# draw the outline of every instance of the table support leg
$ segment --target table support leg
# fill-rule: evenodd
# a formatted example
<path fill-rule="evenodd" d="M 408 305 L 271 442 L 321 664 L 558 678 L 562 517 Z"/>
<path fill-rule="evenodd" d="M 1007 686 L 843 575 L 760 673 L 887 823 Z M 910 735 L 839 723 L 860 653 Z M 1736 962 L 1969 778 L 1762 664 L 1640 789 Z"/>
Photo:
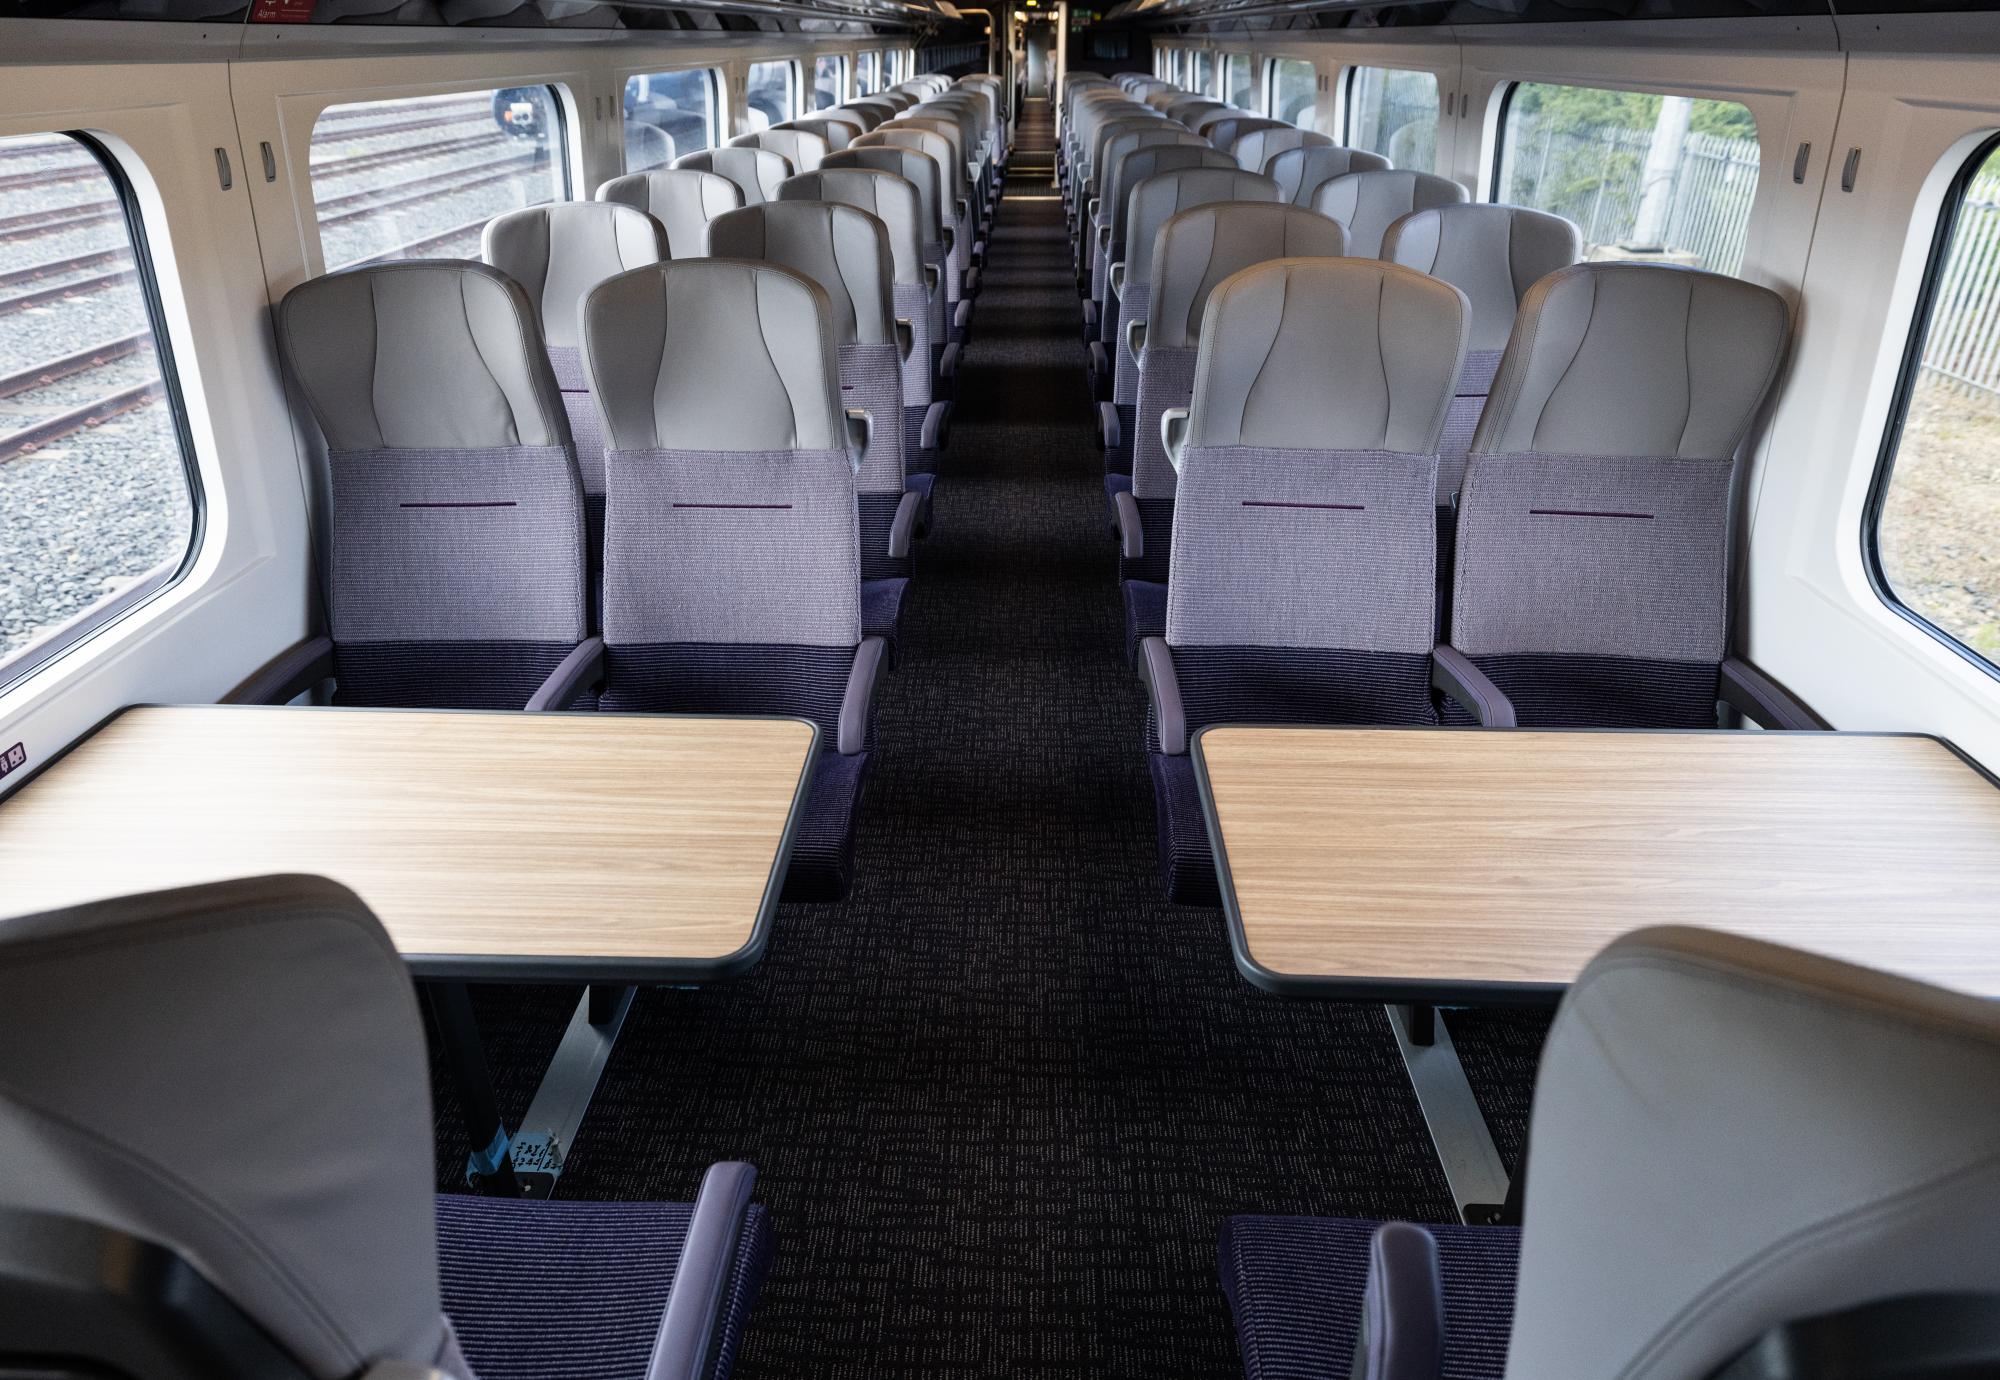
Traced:
<path fill-rule="evenodd" d="M 551 1195 L 634 998 L 636 988 L 596 985 L 586 988 L 517 1133 L 512 1140 L 513 1167 L 520 1180 L 522 1197 L 544 1198 Z"/>
<path fill-rule="evenodd" d="M 467 1183 L 478 1190 L 502 1196 L 520 1196 L 521 1189 L 510 1153 L 511 1142 L 500 1115 L 479 1031 L 464 983 L 426 983 L 425 988 L 443 1055 L 457 1089 L 469 1144 L 474 1147 L 467 1160 Z"/>
<path fill-rule="evenodd" d="M 1433 1007 L 1390 1005 L 1385 1009 L 1461 1220 L 1469 1224 L 1490 1225 L 1505 1218 L 1509 1180 L 1444 1023 Z"/>

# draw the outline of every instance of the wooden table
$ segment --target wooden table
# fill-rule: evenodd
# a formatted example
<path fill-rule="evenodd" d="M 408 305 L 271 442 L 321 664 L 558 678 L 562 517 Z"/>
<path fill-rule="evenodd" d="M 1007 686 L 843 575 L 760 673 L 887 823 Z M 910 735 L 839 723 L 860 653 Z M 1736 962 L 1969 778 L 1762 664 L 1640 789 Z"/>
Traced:
<path fill-rule="evenodd" d="M 1651 924 L 1691 924 L 1752 936 L 1987 997 L 2000 996 L 2000 793 L 1980 770 L 1936 738 L 1888 734 L 1720 732 L 1513 731 L 1212 726 L 1197 736 L 1193 750 L 1235 958 L 1246 979 L 1270 991 L 1385 1003 L 1455 1194 L 1469 1221 L 1505 1196 L 1506 1180 L 1435 1005 L 1552 1001 L 1612 938 Z"/>
<path fill-rule="evenodd" d="M 112 718 L 0 803 L 0 869 L 9 913 L 24 913 L 136 892 L 259 874 L 304 871 L 349 885 L 376 912 L 417 976 L 432 979 L 430 1001 L 469 1106 L 477 1174 L 489 1179 L 518 1167 L 530 1191 L 551 1187 L 638 984 L 692 984 L 744 971 L 761 957 L 789 858 L 794 823 L 816 754 L 818 729 L 801 719 L 650 715 L 505 713 L 202 706 L 130 709 Z M 587 989 L 519 1135 L 510 1137 L 495 1112 L 465 980 L 580 983 Z"/>

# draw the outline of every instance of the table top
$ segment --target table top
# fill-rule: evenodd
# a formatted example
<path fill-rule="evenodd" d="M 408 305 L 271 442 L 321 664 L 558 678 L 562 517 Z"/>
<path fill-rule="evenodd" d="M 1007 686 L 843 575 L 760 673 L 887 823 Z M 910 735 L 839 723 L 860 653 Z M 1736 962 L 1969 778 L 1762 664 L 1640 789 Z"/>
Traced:
<path fill-rule="evenodd" d="M 114 717 L 0 804 L 0 889 L 6 913 L 27 913 L 116 895 L 259 874 L 303 871 L 345 883 L 374 909 L 415 971 L 424 976 L 673 983 L 740 972 L 760 957 L 790 853 L 792 822 L 809 780 L 818 729 L 802 719 L 202 706 L 130 709 Z"/>
<path fill-rule="evenodd" d="M 1943 742 L 1919 735 L 1752 732 L 1509 731 L 1215 726 L 1199 734 L 1194 751 L 1239 969 L 1260 987 L 1362 1000 L 1500 1002 L 1554 997 L 1608 941 L 1642 926 L 1685 923 L 1753 936 L 1980 995 L 2000 997 L 2000 789 Z"/>

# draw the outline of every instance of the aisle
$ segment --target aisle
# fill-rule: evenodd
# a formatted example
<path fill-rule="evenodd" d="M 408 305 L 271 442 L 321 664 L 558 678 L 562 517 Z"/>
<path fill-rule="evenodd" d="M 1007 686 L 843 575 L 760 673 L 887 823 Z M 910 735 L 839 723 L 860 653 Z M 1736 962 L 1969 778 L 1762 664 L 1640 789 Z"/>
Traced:
<path fill-rule="evenodd" d="M 1312 1211 L 1443 1219 L 1450 1206 L 1380 1010 L 1276 1000 L 1236 978 L 1218 912 L 1166 906 L 1156 877 L 1151 796 L 1141 744 L 1144 697 L 1122 661 L 1120 617 L 1060 206 L 1049 183 L 1047 107 L 1030 103 L 991 247 L 951 445 L 940 471 L 934 535 L 921 547 L 901 658 L 880 711 L 878 767 L 864 806 L 855 892 L 844 906 L 783 908 L 766 961 L 747 979 L 706 990 L 642 994 L 561 1185 L 563 1198 L 687 1198 L 712 1159 L 753 1160 L 778 1234 L 778 1266 L 746 1337 L 741 1379 L 1026 1376 L 1232 1377 L 1241 1373 L 1214 1269 L 1217 1232 L 1230 1211 Z M 480 993 L 499 1063 L 517 1072 L 540 1067 L 568 997 L 506 990 Z M 441 1115 L 441 1182 L 451 1182 L 464 1153 Z"/>

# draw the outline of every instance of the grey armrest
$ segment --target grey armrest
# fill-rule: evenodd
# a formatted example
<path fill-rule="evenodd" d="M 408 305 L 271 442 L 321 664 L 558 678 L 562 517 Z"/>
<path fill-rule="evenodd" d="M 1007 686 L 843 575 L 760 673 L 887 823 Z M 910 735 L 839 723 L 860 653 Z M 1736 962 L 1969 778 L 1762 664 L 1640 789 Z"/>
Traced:
<path fill-rule="evenodd" d="M 872 703 L 875 687 L 886 661 L 887 643 L 881 635 L 862 638 L 849 676 L 838 720 L 837 751 L 844 755 L 853 755 L 864 750 L 872 714 Z"/>
<path fill-rule="evenodd" d="M 893 559 L 901 559 L 909 556 L 922 502 L 922 495 L 914 491 L 906 490 L 900 498 L 891 526 L 888 541 L 888 556 Z"/>
<path fill-rule="evenodd" d="M 873 427 L 872 413 L 863 408 L 846 408 L 845 413 L 848 437 L 848 453 L 852 471 L 859 474 L 868 450 L 872 443 Z"/>
<path fill-rule="evenodd" d="M 1124 295 L 1124 284 L 1126 273 L 1126 265 L 1123 259 L 1108 264 L 1108 281 L 1111 292 L 1122 299 Z"/>
<path fill-rule="evenodd" d="M 899 360 L 905 362 L 910 358 L 914 348 L 914 325 L 909 319 L 897 318 L 894 322 L 894 328 Z"/>
<path fill-rule="evenodd" d="M 265 705 L 287 703 L 334 676 L 333 645 L 329 637 L 317 636 L 303 641 L 289 648 L 223 697 L 222 703 Z"/>
<path fill-rule="evenodd" d="M 1390 1222 L 1378 1228 L 1371 1239 L 1369 1265 L 1352 1374 L 1372 1380 L 1437 1380 L 1442 1372 L 1444 1324 L 1441 1283 L 1436 1242 L 1428 1231 L 1408 1223 Z"/>
<path fill-rule="evenodd" d="M 604 645 L 601 637 L 594 636 L 587 639 L 572 650 L 523 706 L 528 712 L 567 710 L 582 693 L 599 684 L 603 677 Z"/>
<path fill-rule="evenodd" d="M 1095 223 L 1099 214 L 1101 197 L 1092 194 L 1088 199 L 1086 205 L 1086 214 L 1089 221 Z"/>
<path fill-rule="evenodd" d="M 1112 402 L 1100 402 L 1098 405 L 1100 445 L 1107 450 L 1116 450 L 1122 442 L 1122 428 L 1116 404 Z"/>
<path fill-rule="evenodd" d="M 1181 471 L 1186 447 L 1190 416 L 1190 408 L 1170 408 L 1163 411 L 1160 421 L 1162 443 L 1170 463 L 1177 474 Z"/>
<path fill-rule="evenodd" d="M 711 1367 L 738 1248 L 756 1180 L 756 1169 L 743 1162 L 712 1164 L 703 1179 L 647 1371 L 648 1380 L 705 1380 Z"/>
<path fill-rule="evenodd" d="M 1126 332 L 1126 348 L 1141 372 L 1144 368 L 1144 350 L 1147 333 L 1147 322 L 1143 319 L 1135 319 L 1127 323 Z"/>
<path fill-rule="evenodd" d="M 1108 252 L 1111 246 L 1111 240 L 1113 228 L 1109 223 L 1097 225 L 1096 237 L 1099 247 Z"/>
<path fill-rule="evenodd" d="M 1154 714 L 1162 753 L 1173 756 L 1185 755 L 1188 748 L 1187 722 L 1171 651 L 1163 637 L 1148 637 L 1140 640 L 1138 662 L 1140 677 L 1148 692 Z"/>
<path fill-rule="evenodd" d="M 1515 710 L 1507 696 L 1468 658 L 1456 648 L 1441 644 L 1433 648 L 1431 685 L 1474 714 L 1481 725 L 1490 728 L 1513 728 L 1517 726 Z"/>
<path fill-rule="evenodd" d="M 1131 491 L 1121 490 L 1113 494 L 1114 517 L 1120 542 L 1120 556 L 1128 560 L 1139 560 L 1144 558 L 1144 536 L 1136 501 Z"/>
<path fill-rule="evenodd" d="M 1825 730 L 1830 726 L 1751 663 L 1732 657 L 1724 660 L 1720 667 L 1718 696 L 1721 701 L 1766 729 L 1801 731 Z"/>
<path fill-rule="evenodd" d="M 937 265 L 923 265 L 922 272 L 927 297 L 934 296 L 939 289 L 942 279 L 942 275 Z"/>

